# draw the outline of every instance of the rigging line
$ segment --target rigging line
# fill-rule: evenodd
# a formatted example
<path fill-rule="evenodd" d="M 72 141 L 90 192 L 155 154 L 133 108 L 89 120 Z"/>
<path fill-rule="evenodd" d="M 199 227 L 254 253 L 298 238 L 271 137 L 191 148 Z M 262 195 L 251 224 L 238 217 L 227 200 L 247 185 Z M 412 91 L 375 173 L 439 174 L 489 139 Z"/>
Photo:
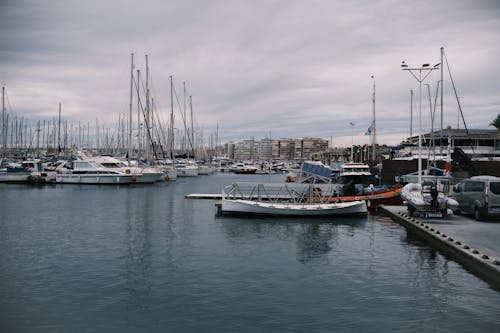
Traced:
<path fill-rule="evenodd" d="M 140 96 L 139 86 L 135 83 L 134 85 L 136 88 L 136 92 L 138 93 L 139 97 L 138 96 L 138 101 L 140 108 L 141 112 L 142 112 L 145 124 L 145 128 L 146 128 L 149 140 L 151 144 L 153 144 L 153 140 L 151 135 L 149 126 L 148 122 Z M 156 160 L 158 157 L 154 148 L 153 150 Z M 141 77 L 139 74 L 138 78 L 140 82 L 142 82 Z"/>
<path fill-rule="evenodd" d="M 173 86 L 174 96 L 175 94 L 176 100 L 177 102 L 180 110 L 182 110 L 177 94 L 176 89 L 175 91 L 175 86 Z M 186 133 L 188 133 L 187 124 L 186 125 L 186 120 L 182 112 L 181 113 L 181 114 L 185 130 Z M 194 151 L 194 145 L 191 139 L 190 135 L 187 135 L 188 141 L 190 145 L 192 151 L 193 149 Z M 194 156 L 193 157 L 194 159 Z"/>
<path fill-rule="evenodd" d="M 153 122 L 153 131 L 155 131 L 158 138 L 160 150 L 161 150 L 162 155 L 163 159 L 165 156 L 165 152 L 163 148 L 162 139 L 165 140 L 164 136 L 161 134 L 163 134 L 163 130 L 161 127 L 161 122 L 159 118 L 158 117 L 158 112 L 155 112 L 156 108 L 155 100 L 153 98 L 152 102 Z M 157 119 L 155 122 L 155 115 Z"/>
<path fill-rule="evenodd" d="M 165 135 L 166 131 L 165 130 L 165 125 L 159 115 L 156 105 L 154 105 L 152 110 L 156 110 L 156 114 L 155 112 L 152 114 L 156 115 L 157 120 L 156 120 L 158 128 L 156 128 L 157 134 L 160 139 L 160 146 L 164 155 L 163 157 L 165 158 L 164 150 L 163 146 L 167 147 L 167 139 Z M 162 142 L 163 139 L 163 144 Z"/>
<path fill-rule="evenodd" d="M 465 122 L 465 119 L 462 110 L 461 106 L 456 89 L 451 73 L 448 60 L 446 55 L 443 50 L 443 54 L 445 58 L 448 71 L 450 79 L 455 95 L 459 109 L 462 119 L 467 135 L 469 139 L 470 146 L 474 155 L 475 155 L 475 151 L 472 142 L 469 131 Z"/>
<path fill-rule="evenodd" d="M 431 124 L 432 128 L 431 132 L 431 136 L 432 152 L 434 160 L 434 167 L 436 166 L 435 145 L 435 140 L 434 131 L 435 133 L 434 127 L 434 123 L 436 112 L 437 100 L 440 87 L 440 81 L 438 81 L 437 84 L 436 88 L 436 92 L 434 101 L 433 110 L 431 116 Z M 442 142 L 440 142 L 440 145 L 442 145 Z"/>

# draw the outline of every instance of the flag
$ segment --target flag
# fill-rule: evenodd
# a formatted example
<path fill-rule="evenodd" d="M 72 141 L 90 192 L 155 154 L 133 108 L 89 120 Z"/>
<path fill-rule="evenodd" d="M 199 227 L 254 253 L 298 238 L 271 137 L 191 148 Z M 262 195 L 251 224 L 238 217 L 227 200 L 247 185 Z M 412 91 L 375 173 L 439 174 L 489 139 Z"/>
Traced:
<path fill-rule="evenodd" d="M 371 127 L 370 125 L 365 133 L 365 135 L 371 135 L 373 125 L 371 125 Z"/>

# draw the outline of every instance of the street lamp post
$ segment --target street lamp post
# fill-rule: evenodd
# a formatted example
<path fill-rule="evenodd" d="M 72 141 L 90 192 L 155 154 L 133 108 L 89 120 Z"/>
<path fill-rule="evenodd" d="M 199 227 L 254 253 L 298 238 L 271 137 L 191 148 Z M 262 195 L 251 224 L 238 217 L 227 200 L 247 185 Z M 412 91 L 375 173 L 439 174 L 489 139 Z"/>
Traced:
<path fill-rule="evenodd" d="M 422 184 L 422 161 L 421 157 L 422 151 L 422 83 L 430 74 L 434 70 L 438 69 L 440 62 L 432 67 L 428 64 L 424 64 L 420 67 L 415 67 L 411 68 L 402 60 L 401 69 L 407 71 L 418 81 L 419 85 L 419 131 L 418 144 L 419 148 L 418 167 L 418 183 Z"/>

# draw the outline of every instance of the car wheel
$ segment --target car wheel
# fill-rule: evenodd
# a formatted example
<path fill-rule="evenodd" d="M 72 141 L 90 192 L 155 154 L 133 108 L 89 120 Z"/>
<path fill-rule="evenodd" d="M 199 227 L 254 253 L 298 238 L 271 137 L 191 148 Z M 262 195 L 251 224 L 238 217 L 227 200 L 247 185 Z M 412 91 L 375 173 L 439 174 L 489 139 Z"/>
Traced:
<path fill-rule="evenodd" d="M 474 217 L 476 221 L 480 221 L 484 218 L 483 217 L 480 211 L 479 207 L 475 207 L 474 212 Z"/>

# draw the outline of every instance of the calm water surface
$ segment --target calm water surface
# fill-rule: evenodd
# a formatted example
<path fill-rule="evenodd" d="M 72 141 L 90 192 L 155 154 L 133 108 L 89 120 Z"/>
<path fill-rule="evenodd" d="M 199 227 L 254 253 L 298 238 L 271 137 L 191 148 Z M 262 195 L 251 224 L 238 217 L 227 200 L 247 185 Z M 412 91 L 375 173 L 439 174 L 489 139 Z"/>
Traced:
<path fill-rule="evenodd" d="M 180 179 L 176 182 L 134 187 L 60 185 L 39 187 L 0 184 L 0 332 L 95 332 L 151 331 L 162 332 L 265 332 L 402 331 L 421 332 L 500 331 L 500 293 L 455 263 L 410 236 L 403 227 L 384 217 L 328 219 L 288 219 L 216 217 L 213 200 L 186 200 L 183 195 L 191 193 L 218 193 L 222 186 L 237 180 L 282 180 L 283 176 L 238 176 L 231 173 Z"/>

